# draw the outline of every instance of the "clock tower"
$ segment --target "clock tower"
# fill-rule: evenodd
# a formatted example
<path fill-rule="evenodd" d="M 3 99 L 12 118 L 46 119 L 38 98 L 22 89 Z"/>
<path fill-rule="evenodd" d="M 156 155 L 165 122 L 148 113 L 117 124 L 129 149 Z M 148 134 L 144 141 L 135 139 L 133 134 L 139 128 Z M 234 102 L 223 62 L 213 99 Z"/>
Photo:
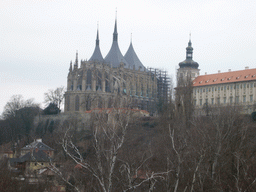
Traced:
<path fill-rule="evenodd" d="M 198 69 L 199 65 L 197 62 L 193 61 L 193 49 L 191 41 L 191 34 L 188 42 L 188 46 L 186 49 L 186 60 L 183 60 L 185 61 L 179 63 L 179 68 L 177 72 L 177 83 L 182 82 L 186 83 L 187 82 L 195 79 L 199 74 L 200 69 Z"/>

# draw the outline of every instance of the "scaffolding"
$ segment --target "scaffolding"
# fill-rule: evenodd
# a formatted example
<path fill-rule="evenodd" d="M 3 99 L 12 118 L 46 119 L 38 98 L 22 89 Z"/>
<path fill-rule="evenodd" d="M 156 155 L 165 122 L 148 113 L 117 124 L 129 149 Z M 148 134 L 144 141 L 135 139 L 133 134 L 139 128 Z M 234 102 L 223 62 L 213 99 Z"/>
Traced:
<path fill-rule="evenodd" d="M 157 107 L 165 106 L 168 104 L 170 96 L 169 94 L 170 92 L 170 78 L 168 75 L 167 71 L 155 68 L 149 68 L 148 70 L 151 75 L 151 78 L 155 78 L 155 79 L 157 83 L 157 94 L 156 92 L 154 96 L 155 100 L 155 105 L 159 106 Z"/>

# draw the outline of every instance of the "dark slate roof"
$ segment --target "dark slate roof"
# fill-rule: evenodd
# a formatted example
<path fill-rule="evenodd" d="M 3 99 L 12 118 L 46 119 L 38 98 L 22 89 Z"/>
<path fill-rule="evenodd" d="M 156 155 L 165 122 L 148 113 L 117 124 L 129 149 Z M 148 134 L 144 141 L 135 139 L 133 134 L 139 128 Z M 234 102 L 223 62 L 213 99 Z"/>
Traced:
<path fill-rule="evenodd" d="M 31 152 L 29 152 L 19 158 L 18 162 L 32 162 L 30 161 L 35 162 L 49 162 L 51 159 L 46 153 L 40 150 L 34 149 L 36 150 L 34 150 Z"/>
<path fill-rule="evenodd" d="M 26 150 L 38 148 L 40 150 L 48 150 L 53 151 L 55 150 L 51 148 L 45 144 L 40 141 L 37 140 L 31 143 L 32 144 L 26 145 L 26 146 L 22 148 L 22 150 Z"/>
<path fill-rule="evenodd" d="M 188 43 L 188 47 L 186 49 L 186 60 L 183 60 L 185 61 L 179 63 L 180 68 L 190 67 L 191 68 L 198 69 L 199 65 L 197 62 L 193 61 L 192 57 L 193 51 L 192 43 L 191 42 L 191 38 Z M 191 56 L 188 56 L 188 54 L 191 54 Z"/>
<path fill-rule="evenodd" d="M 127 62 L 128 60 L 128 62 L 133 69 L 133 66 L 135 66 L 135 70 L 139 70 L 141 67 L 143 71 L 145 67 L 144 66 L 139 59 L 137 55 L 134 50 L 132 43 L 133 42 L 131 42 L 129 47 L 124 57 Z"/>
<path fill-rule="evenodd" d="M 199 65 L 199 64 L 191 59 L 188 59 L 184 60 L 185 61 L 179 63 L 180 68 L 190 67 L 193 68 L 198 69 Z"/>
<path fill-rule="evenodd" d="M 100 50 L 99 43 L 99 38 L 98 29 L 97 31 L 96 44 L 95 49 L 93 53 L 93 54 L 89 60 L 90 61 L 94 61 L 103 62 L 104 60 Z"/>
<path fill-rule="evenodd" d="M 122 62 L 125 64 L 125 68 L 131 68 L 131 67 L 127 61 L 126 61 L 119 48 L 118 43 L 117 23 L 115 20 L 115 26 L 113 36 L 113 42 L 111 48 L 109 52 L 105 58 L 105 62 L 109 63 L 109 65 L 113 65 L 111 66 L 115 68 L 117 67 L 121 64 L 119 63 Z"/>

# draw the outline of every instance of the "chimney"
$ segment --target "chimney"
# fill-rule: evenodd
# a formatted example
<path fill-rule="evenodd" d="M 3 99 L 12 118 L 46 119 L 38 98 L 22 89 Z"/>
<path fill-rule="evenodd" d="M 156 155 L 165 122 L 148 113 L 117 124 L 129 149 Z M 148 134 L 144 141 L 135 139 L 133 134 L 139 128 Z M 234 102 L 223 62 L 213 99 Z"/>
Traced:
<path fill-rule="evenodd" d="M 205 72 L 205 75 L 207 75 L 207 72 Z"/>
<path fill-rule="evenodd" d="M 231 72 L 231 69 L 228 69 L 228 72 Z"/>
<path fill-rule="evenodd" d="M 42 142 L 42 141 L 41 137 L 40 139 L 36 139 L 37 142 Z"/>
<path fill-rule="evenodd" d="M 250 68 L 248 67 L 250 66 L 247 66 L 246 65 L 245 70 Z"/>
<path fill-rule="evenodd" d="M 218 70 L 218 73 L 221 73 L 221 70 Z"/>

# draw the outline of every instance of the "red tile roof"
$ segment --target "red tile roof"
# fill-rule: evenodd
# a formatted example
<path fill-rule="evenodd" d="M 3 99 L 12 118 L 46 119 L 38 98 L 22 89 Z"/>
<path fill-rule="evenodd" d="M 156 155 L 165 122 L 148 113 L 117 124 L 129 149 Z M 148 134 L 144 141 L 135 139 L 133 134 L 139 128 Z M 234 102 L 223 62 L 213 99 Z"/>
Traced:
<path fill-rule="evenodd" d="M 248 69 L 237 71 L 233 71 L 221 73 L 205 75 L 201 75 L 196 78 L 193 82 L 193 86 L 196 87 L 201 86 L 212 85 L 229 83 L 240 82 L 256 80 L 256 68 L 252 69 Z"/>

